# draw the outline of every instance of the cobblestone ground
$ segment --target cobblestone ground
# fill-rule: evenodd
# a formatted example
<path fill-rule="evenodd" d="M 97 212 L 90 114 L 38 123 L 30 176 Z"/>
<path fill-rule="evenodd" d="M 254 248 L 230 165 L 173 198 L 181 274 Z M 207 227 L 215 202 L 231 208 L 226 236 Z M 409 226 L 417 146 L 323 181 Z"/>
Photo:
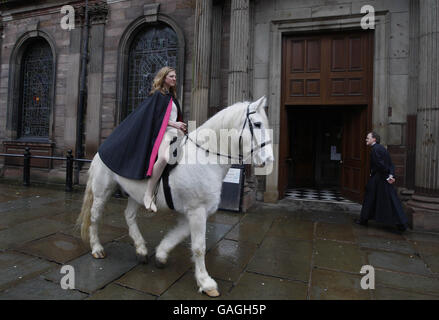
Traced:
<path fill-rule="evenodd" d="M 206 265 L 211 275 L 218 283 L 222 296 L 218 299 L 439 299 L 439 234 L 407 232 L 402 235 L 393 230 L 370 224 L 367 228 L 353 224 L 354 215 L 344 211 L 332 212 L 294 209 L 291 203 L 281 201 L 276 205 L 260 203 L 247 213 L 218 212 L 208 220 Z M 157 269 L 153 262 L 154 249 L 164 235 L 176 222 L 177 213 L 165 212 L 154 214 L 140 212 L 138 222 L 148 246 L 150 261 L 146 266 L 136 261 L 135 252 L 123 215 L 126 199 L 112 198 L 106 208 L 100 231 L 100 236 L 108 256 L 102 260 L 93 260 L 88 246 L 83 244 L 74 225 L 82 202 L 82 190 L 67 194 L 62 187 L 24 187 L 0 183 L 0 299 L 209 299 L 197 291 L 188 239 L 173 250 L 166 269 Z M 360 270 L 363 265 L 372 265 L 375 270 L 375 290 L 363 290 L 360 285 L 361 277 Z M 75 290 L 63 290 L 60 285 L 62 265 L 72 265 L 75 270 Z"/>

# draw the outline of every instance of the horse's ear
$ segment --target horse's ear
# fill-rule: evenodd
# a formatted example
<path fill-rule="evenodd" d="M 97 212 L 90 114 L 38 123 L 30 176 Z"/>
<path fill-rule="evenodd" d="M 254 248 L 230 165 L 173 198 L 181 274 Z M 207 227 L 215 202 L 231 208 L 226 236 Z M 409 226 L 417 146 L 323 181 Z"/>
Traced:
<path fill-rule="evenodd" d="M 267 101 L 266 97 L 264 96 L 259 99 L 255 101 L 250 104 L 249 108 L 251 112 L 257 112 L 263 108 L 261 107 L 266 107 Z"/>
<path fill-rule="evenodd" d="M 262 97 L 255 101 L 250 104 L 250 111 L 258 112 L 259 111 L 268 106 L 267 104 L 267 100 L 266 96 L 262 96 Z"/>

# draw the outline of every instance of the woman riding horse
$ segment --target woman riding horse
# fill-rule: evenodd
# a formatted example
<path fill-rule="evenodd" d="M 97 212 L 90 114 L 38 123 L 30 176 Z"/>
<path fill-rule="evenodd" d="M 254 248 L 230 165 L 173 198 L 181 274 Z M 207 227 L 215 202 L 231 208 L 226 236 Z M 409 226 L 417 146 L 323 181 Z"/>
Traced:
<path fill-rule="evenodd" d="M 181 133 L 186 133 L 187 127 L 182 121 L 182 113 L 176 97 L 176 71 L 169 67 L 162 67 L 154 78 L 150 94 L 113 132 L 100 147 L 98 151 L 102 161 L 114 172 L 126 178 L 139 180 L 147 178 L 147 188 L 144 197 L 144 205 L 148 211 L 158 212 L 153 198 L 153 194 L 157 183 L 169 159 L 169 146 L 173 138 Z"/>

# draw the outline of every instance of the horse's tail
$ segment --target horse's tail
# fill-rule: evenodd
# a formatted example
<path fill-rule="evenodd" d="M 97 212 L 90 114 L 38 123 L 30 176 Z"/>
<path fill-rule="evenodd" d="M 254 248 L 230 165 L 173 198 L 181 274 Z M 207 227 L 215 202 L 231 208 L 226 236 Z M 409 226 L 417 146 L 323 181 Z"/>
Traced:
<path fill-rule="evenodd" d="M 89 228 L 91 224 L 91 210 L 93 203 L 93 198 L 94 200 L 92 189 L 93 175 L 94 161 L 92 161 L 91 165 L 88 171 L 88 179 L 84 195 L 82 207 L 80 214 L 76 222 L 76 226 L 81 228 L 81 237 L 84 242 L 88 242 L 89 238 Z"/>

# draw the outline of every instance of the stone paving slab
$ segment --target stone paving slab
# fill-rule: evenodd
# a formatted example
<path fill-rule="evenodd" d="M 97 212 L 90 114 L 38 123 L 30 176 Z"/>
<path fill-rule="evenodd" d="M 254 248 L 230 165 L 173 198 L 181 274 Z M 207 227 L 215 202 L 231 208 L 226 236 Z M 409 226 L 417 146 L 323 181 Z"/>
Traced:
<path fill-rule="evenodd" d="M 206 267 L 211 277 L 228 281 L 237 281 L 250 260 L 253 256 L 257 248 L 256 244 L 249 242 L 240 242 L 224 239 L 218 243 L 216 247 L 209 251 L 206 257 Z"/>
<path fill-rule="evenodd" d="M 379 268 L 396 271 L 407 273 L 411 273 L 423 275 L 431 275 L 431 272 L 427 268 L 425 262 L 420 259 L 416 256 L 412 255 L 411 256 L 388 252 L 368 252 L 368 258 L 369 264 L 375 268 Z"/>
<path fill-rule="evenodd" d="M 290 279 L 293 280 L 308 281 L 310 273 L 310 264 L 312 253 L 312 244 L 310 241 L 286 239 L 279 237 L 270 236 L 272 237 L 267 237 L 261 247 L 256 251 L 255 255 L 249 264 L 247 270 L 256 273 Z"/>
<path fill-rule="evenodd" d="M 43 205 L 47 205 L 49 203 L 57 201 L 57 199 L 55 198 L 50 198 L 38 195 L 34 196 L 19 198 L 15 199 L 17 200 L 13 200 L 6 202 L 0 203 L 0 213 L 18 209 L 30 209 L 38 207 Z"/>
<path fill-rule="evenodd" d="M 418 275 L 402 273 L 380 270 L 376 270 L 375 276 L 376 286 L 388 287 L 421 293 L 435 295 L 439 296 L 439 279 L 437 278 L 426 277 Z"/>
<path fill-rule="evenodd" d="M 111 226 L 102 224 L 99 224 L 98 231 L 98 236 L 100 240 L 101 244 L 104 244 L 127 235 L 128 231 L 125 229 Z M 80 234 L 80 230 L 78 227 L 74 226 L 63 230 L 62 233 L 69 235 L 78 239 L 82 241 L 81 238 Z M 87 243 L 87 247 L 90 251 L 90 248 L 88 244 Z"/>
<path fill-rule="evenodd" d="M 253 273 L 245 272 L 237 283 L 233 288 L 227 298 L 233 300 L 237 299 L 266 300 L 305 300 L 307 295 L 307 284 L 302 282 L 283 279 Z"/>
<path fill-rule="evenodd" d="M 374 299 L 379 300 L 439 300 L 439 296 L 435 296 L 424 294 L 419 293 L 400 290 L 396 289 L 388 288 L 376 287 L 373 292 Z"/>
<path fill-rule="evenodd" d="M 340 212 L 313 211 L 312 211 L 308 212 L 301 212 L 300 217 L 302 220 L 309 221 L 322 222 L 340 224 L 349 224 L 352 222 L 352 218 L 349 213 L 340 211 Z"/>
<path fill-rule="evenodd" d="M 439 244 L 439 236 L 438 234 L 430 233 L 410 232 L 403 235 L 404 238 L 414 242 L 418 241 L 425 242 L 429 242 L 437 244 Z"/>
<path fill-rule="evenodd" d="M 98 291 L 90 296 L 85 300 L 156 300 L 158 297 L 141 292 L 127 288 L 117 284 L 111 283 L 103 289 Z"/>
<path fill-rule="evenodd" d="M 88 295 L 75 290 L 66 290 L 62 289 L 60 285 L 46 280 L 41 277 L 37 277 L 37 278 L 29 280 L 7 290 L 0 292 L 0 300 L 77 300 L 84 299 Z"/>
<path fill-rule="evenodd" d="M 358 243 L 361 248 L 367 248 L 371 249 L 388 251 L 412 255 L 416 254 L 416 250 L 412 244 L 406 240 L 402 240 L 384 239 L 378 237 L 366 236 L 358 236 Z"/>
<path fill-rule="evenodd" d="M 105 259 L 94 259 L 91 254 L 87 254 L 69 262 L 68 264 L 74 267 L 75 273 L 75 288 L 83 292 L 91 293 L 101 288 L 122 276 L 138 264 L 136 257 L 134 248 L 128 244 L 117 242 L 112 242 L 104 246 L 105 251 L 107 255 Z M 60 268 L 44 275 L 45 279 L 52 281 L 59 284 L 63 275 L 61 275 Z"/>
<path fill-rule="evenodd" d="M 268 221 L 262 224 L 255 222 L 248 222 L 243 219 L 226 235 L 226 239 L 238 241 L 243 241 L 252 242 L 256 244 L 260 244 L 263 240 L 267 231 L 268 231 L 270 227 L 272 222 Z"/>
<path fill-rule="evenodd" d="M 360 275 L 356 275 L 328 270 L 314 269 L 312 275 L 310 294 L 310 300 L 367 300 L 371 299 L 370 290 L 363 290 L 360 285 L 361 279 Z"/>
<path fill-rule="evenodd" d="M 360 272 L 362 266 L 366 264 L 366 258 L 365 253 L 360 250 L 357 245 L 346 243 L 335 242 L 333 241 L 317 240 L 315 244 L 314 253 L 314 265 L 320 267 L 341 271 L 356 273 Z"/>
<path fill-rule="evenodd" d="M 191 268 L 193 264 L 190 257 L 190 250 L 177 250 L 172 252 L 168 259 L 166 267 L 162 269 L 159 269 L 155 266 L 154 261 L 150 261 L 147 265 L 139 265 L 116 281 L 116 283 L 136 290 L 158 296 L 162 294 L 187 271 Z"/>
<path fill-rule="evenodd" d="M 16 225 L 10 228 L 0 231 L 0 249 L 4 249 L 9 248 L 20 245 L 26 242 L 41 238 L 57 232 L 58 231 L 66 229 L 68 225 L 64 223 L 52 220 L 45 218 L 39 218 L 24 222 Z"/>
<path fill-rule="evenodd" d="M 398 233 L 395 229 L 391 228 L 386 228 L 371 222 L 368 227 L 356 225 L 357 224 L 352 224 L 353 233 L 357 238 L 363 236 L 377 237 L 380 238 L 394 240 L 405 240 L 404 236 Z"/>
<path fill-rule="evenodd" d="M 314 231 L 314 222 L 310 221 L 304 221 L 293 219 L 277 218 L 273 223 L 270 229 L 265 236 L 289 237 L 290 238 L 305 240 L 312 240 Z"/>
<path fill-rule="evenodd" d="M 316 228 L 316 237 L 321 239 L 328 240 L 333 240 L 349 242 L 355 242 L 356 239 L 353 233 L 352 226 L 347 224 L 336 224 L 332 223 L 318 222 Z"/>
<path fill-rule="evenodd" d="M 42 259 L 41 259 L 16 252 L 4 252 L 0 254 L 0 290 L 3 290 L 20 282 L 27 279 L 31 278 L 48 270 L 52 268 L 56 267 L 56 264 L 51 263 Z"/>
<path fill-rule="evenodd" d="M 244 214 L 242 213 L 237 213 L 218 210 L 217 212 L 208 218 L 208 222 L 213 223 L 218 223 L 230 225 L 234 225 L 236 224 L 243 218 Z"/>
<path fill-rule="evenodd" d="M 72 200 L 66 200 L 62 199 L 52 202 L 48 203 L 44 206 L 47 208 L 53 208 L 58 210 L 62 213 L 68 212 L 76 215 L 77 218 L 77 215 L 78 217 L 82 207 L 82 201 Z"/>
<path fill-rule="evenodd" d="M 62 209 L 57 208 L 53 210 L 49 210 L 44 205 L 40 207 L 30 208 L 24 208 L 16 209 L 0 213 L 0 225 L 3 225 L 7 227 L 12 227 L 18 224 L 29 221 L 34 219 L 43 218 L 50 218 L 50 216 L 59 215 L 57 214 L 63 213 Z"/>
<path fill-rule="evenodd" d="M 79 239 L 60 233 L 58 233 L 53 235 L 37 240 L 28 243 L 16 249 L 18 251 L 26 253 L 43 258 L 47 260 L 63 264 L 80 256 L 85 254 L 91 250 Z"/>
<path fill-rule="evenodd" d="M 16 200 L 19 196 L 20 195 L 10 195 L 0 194 L 0 203 L 3 203 L 12 201 Z"/>

